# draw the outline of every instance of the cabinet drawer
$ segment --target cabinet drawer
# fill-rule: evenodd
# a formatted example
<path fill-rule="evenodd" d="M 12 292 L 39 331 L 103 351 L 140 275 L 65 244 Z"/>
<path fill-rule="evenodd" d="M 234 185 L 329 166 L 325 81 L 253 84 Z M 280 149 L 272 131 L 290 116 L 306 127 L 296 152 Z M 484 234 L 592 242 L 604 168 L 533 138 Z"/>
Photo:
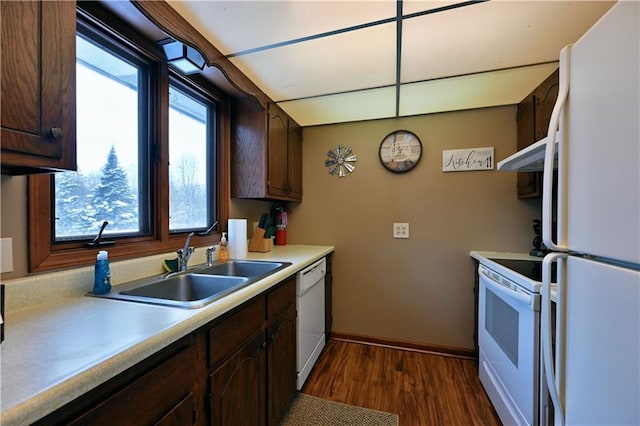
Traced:
<path fill-rule="evenodd" d="M 239 311 L 226 318 L 223 322 L 209 330 L 209 366 L 212 367 L 237 350 L 240 346 L 264 327 L 265 323 L 265 297 L 258 297 L 257 299 Z"/>
<path fill-rule="evenodd" d="M 279 313 L 288 307 L 291 303 L 295 303 L 296 291 L 296 278 L 293 276 L 276 288 L 267 294 L 267 313 L 268 321 L 271 321 Z"/>

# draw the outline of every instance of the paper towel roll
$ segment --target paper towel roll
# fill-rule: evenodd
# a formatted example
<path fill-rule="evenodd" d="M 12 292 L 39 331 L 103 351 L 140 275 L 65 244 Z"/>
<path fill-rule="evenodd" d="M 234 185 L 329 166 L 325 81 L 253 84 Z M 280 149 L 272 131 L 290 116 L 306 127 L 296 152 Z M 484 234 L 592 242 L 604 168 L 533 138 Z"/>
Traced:
<path fill-rule="evenodd" d="M 248 250 L 247 243 L 247 219 L 228 219 L 228 239 L 230 258 L 233 259 L 246 259 Z"/>

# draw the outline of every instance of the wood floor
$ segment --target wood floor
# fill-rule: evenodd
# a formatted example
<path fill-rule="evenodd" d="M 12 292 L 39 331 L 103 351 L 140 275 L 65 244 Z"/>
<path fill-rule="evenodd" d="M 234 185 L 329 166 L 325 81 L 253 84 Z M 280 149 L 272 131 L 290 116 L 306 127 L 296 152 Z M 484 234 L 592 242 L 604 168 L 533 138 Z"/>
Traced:
<path fill-rule="evenodd" d="M 400 426 L 479 425 L 502 425 L 478 379 L 477 360 L 450 357 L 330 339 L 324 351 L 302 390 L 303 393 L 342 403 L 398 414 Z"/>

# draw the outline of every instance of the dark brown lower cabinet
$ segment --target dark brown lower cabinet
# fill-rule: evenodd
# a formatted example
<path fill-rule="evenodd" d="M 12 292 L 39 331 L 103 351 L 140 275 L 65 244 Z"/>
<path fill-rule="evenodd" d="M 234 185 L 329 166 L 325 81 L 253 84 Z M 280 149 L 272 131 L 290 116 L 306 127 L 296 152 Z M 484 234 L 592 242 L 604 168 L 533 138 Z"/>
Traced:
<path fill-rule="evenodd" d="M 269 403 L 268 410 L 269 417 L 268 426 L 277 426 L 288 407 L 295 393 L 296 385 L 296 307 L 294 302 L 269 326 L 267 342 L 267 379 Z"/>
<path fill-rule="evenodd" d="M 210 426 L 228 426 L 261 425 L 265 424 L 265 387 L 263 386 L 265 374 L 265 367 L 264 332 L 260 331 L 252 340 L 241 347 L 234 355 L 213 371 L 210 376 Z"/>
<path fill-rule="evenodd" d="M 325 287 L 325 337 L 327 342 L 331 334 L 333 321 L 332 310 L 333 277 L 332 272 L 332 258 L 333 254 L 329 254 L 326 258 L 326 264 Z"/>
<path fill-rule="evenodd" d="M 171 425 L 193 425 L 197 422 L 196 355 L 193 336 L 188 336 L 130 369 L 101 386 L 77 399 L 36 423 L 38 425 Z"/>
<path fill-rule="evenodd" d="M 210 424 L 217 426 L 252 425 L 270 425 L 277 426 L 282 416 L 288 407 L 296 389 L 296 282 L 294 276 L 268 292 L 265 297 L 256 300 L 227 318 L 208 332 L 211 357 L 210 362 L 211 373 L 209 382 L 210 392 L 209 404 Z"/>
<path fill-rule="evenodd" d="M 296 385 L 296 281 L 294 276 L 199 329 L 37 422 L 37 425 L 154 425 L 170 426 L 201 425 L 232 426 L 238 425 L 277 426 L 295 393 Z"/>

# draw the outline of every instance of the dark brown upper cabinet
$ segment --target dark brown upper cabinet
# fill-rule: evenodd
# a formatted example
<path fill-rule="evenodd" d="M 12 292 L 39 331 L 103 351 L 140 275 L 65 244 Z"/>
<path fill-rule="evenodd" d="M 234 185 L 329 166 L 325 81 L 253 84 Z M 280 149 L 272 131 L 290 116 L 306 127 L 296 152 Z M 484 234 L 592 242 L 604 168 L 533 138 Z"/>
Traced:
<path fill-rule="evenodd" d="M 558 95 L 559 83 L 559 73 L 557 69 L 542 83 L 517 105 L 517 149 L 520 150 L 546 137 L 550 119 Z M 542 194 L 542 172 L 519 172 L 517 178 L 518 199 L 540 198 Z"/>
<path fill-rule="evenodd" d="M 286 201 L 302 201 L 302 139 L 300 126 L 283 112 L 275 103 L 270 102 L 266 110 L 251 98 L 240 98 L 235 101 L 232 111 L 231 182 L 231 197 L 238 198 L 262 199 Z"/>
<path fill-rule="evenodd" d="M 27 174 L 76 169 L 75 88 L 75 63 L 76 7 L 75 2 L 63 1 L 4 1 L 0 3 L 1 29 L 1 96 L 2 100 L 0 134 L 2 155 L 1 166 L 3 174 Z"/>

